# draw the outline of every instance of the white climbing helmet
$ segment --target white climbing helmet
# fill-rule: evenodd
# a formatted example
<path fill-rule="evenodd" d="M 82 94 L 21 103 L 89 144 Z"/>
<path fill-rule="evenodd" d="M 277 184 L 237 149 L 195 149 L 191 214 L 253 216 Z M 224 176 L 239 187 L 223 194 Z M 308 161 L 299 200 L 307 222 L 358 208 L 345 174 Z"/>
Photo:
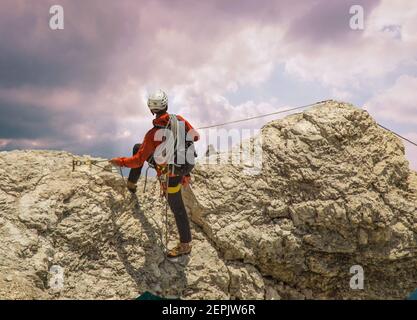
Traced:
<path fill-rule="evenodd" d="M 152 113 L 156 113 L 161 111 L 167 108 L 168 104 L 168 98 L 165 92 L 161 90 L 159 90 L 149 95 L 147 104 Z"/>

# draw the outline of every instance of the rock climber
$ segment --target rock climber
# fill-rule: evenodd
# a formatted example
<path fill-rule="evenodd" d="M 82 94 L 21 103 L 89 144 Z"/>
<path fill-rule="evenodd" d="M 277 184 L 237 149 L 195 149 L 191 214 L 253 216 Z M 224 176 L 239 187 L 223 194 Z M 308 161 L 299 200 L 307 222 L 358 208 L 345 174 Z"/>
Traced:
<path fill-rule="evenodd" d="M 156 117 L 153 121 L 153 128 L 147 132 L 141 144 L 136 144 L 133 148 L 133 156 L 116 158 L 110 160 L 111 164 L 121 167 L 127 167 L 131 168 L 128 179 L 127 187 L 132 193 L 136 193 L 136 185 L 139 178 L 145 161 L 152 167 L 156 169 L 158 178 L 161 183 L 161 189 L 166 196 L 169 205 L 174 215 L 179 235 L 180 241 L 174 248 L 168 250 L 167 255 L 170 259 L 191 253 L 191 241 L 192 239 L 189 220 L 182 197 L 181 188 L 189 183 L 190 179 L 190 173 L 194 166 L 193 161 L 196 155 L 194 149 L 192 149 L 193 156 L 191 160 L 183 161 L 180 166 L 174 162 L 179 162 L 178 157 L 174 157 L 174 161 L 168 159 L 169 156 L 164 157 L 156 156 L 157 152 L 161 150 L 162 143 L 168 143 L 168 140 L 176 142 L 181 139 L 174 134 L 175 139 L 171 140 L 162 134 L 162 139 L 160 130 L 169 130 L 174 131 L 174 127 L 179 131 L 182 127 L 185 132 L 181 137 L 186 139 L 183 145 L 192 146 L 194 142 L 199 140 L 199 135 L 189 122 L 179 115 L 171 115 L 167 112 L 168 108 L 168 98 L 165 92 L 159 90 L 149 95 L 147 104 L 151 112 Z M 162 154 L 170 147 L 166 145 Z M 178 150 L 173 152 L 177 154 Z"/>

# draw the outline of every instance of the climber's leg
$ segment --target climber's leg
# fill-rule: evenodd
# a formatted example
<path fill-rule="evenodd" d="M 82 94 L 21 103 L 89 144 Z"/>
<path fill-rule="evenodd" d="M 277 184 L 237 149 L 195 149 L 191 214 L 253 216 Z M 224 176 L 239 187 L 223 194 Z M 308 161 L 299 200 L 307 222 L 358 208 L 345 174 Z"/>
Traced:
<path fill-rule="evenodd" d="M 136 192 L 136 187 L 137 181 L 138 181 L 141 174 L 142 167 L 138 167 L 140 168 L 134 168 L 130 169 L 127 185 L 128 189 L 133 192 Z M 142 144 L 135 144 L 133 148 L 133 155 L 135 155 L 138 151 L 141 145 Z"/>
<path fill-rule="evenodd" d="M 168 202 L 171 209 L 175 217 L 177 227 L 180 239 L 180 244 L 169 252 L 167 256 L 172 256 L 172 257 L 190 253 L 191 249 L 190 243 L 192 239 L 189 220 L 182 197 L 181 188 L 181 184 L 182 176 L 176 177 L 169 177 L 168 196 Z"/>

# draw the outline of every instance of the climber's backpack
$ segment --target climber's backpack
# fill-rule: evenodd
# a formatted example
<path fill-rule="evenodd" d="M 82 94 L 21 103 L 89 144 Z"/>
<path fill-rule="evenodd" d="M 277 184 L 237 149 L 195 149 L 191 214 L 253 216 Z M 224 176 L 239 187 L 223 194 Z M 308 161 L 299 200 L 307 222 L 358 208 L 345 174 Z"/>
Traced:
<path fill-rule="evenodd" d="M 194 141 L 188 141 L 185 135 L 188 133 L 184 130 L 180 130 L 179 123 L 177 116 L 173 114 L 169 114 L 169 121 L 167 125 L 163 126 L 155 125 L 154 127 L 161 129 L 166 129 L 171 130 L 172 134 L 172 138 L 174 139 L 172 146 L 174 148 L 168 151 L 173 152 L 174 156 L 174 163 L 169 166 L 170 172 L 176 175 L 186 176 L 190 174 L 193 169 L 195 165 L 195 158 L 198 156 L 195 150 Z M 156 168 L 157 166 L 153 154 L 147 161 L 151 167 Z M 182 161 L 178 164 L 178 156 L 180 156 Z M 186 155 L 193 154 L 192 160 Z M 182 146 L 182 150 L 178 149 Z M 181 145 L 181 139 L 183 142 Z M 167 145 L 169 149 L 169 145 L 167 144 Z"/>

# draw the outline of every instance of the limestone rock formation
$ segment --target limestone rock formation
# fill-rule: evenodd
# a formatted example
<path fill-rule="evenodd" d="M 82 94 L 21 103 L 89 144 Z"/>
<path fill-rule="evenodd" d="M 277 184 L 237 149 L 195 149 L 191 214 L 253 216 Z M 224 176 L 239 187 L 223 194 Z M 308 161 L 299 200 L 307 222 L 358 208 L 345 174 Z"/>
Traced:
<path fill-rule="evenodd" d="M 264 125 L 258 138 L 262 141 L 261 155 L 254 166 L 231 161 L 241 148 L 225 155 L 220 164 L 206 164 L 206 158 L 195 167 L 192 187 L 185 190 L 183 195 L 193 222 L 194 247 L 191 256 L 171 261 L 164 258 L 165 232 L 165 203 L 159 196 L 159 187 L 156 179 L 148 178 L 146 193 L 141 180 L 136 196 L 128 192 L 120 175 L 96 168 L 78 167 L 72 172 L 72 155 L 66 152 L 38 151 L 0 152 L 0 298 L 34 299 L 133 299 L 146 290 L 164 296 L 186 299 L 363 299 L 404 298 L 417 287 L 417 174 L 409 170 L 402 142 L 392 134 L 380 128 L 366 112 L 347 104 L 332 102 L 273 122 Z M 360 265 L 364 272 L 364 289 L 355 290 L 350 287 L 350 267 Z M 169 241 L 172 246 L 176 240 L 175 222 L 168 210 Z M 62 287 L 53 271 L 58 267 L 63 272 Z"/>

